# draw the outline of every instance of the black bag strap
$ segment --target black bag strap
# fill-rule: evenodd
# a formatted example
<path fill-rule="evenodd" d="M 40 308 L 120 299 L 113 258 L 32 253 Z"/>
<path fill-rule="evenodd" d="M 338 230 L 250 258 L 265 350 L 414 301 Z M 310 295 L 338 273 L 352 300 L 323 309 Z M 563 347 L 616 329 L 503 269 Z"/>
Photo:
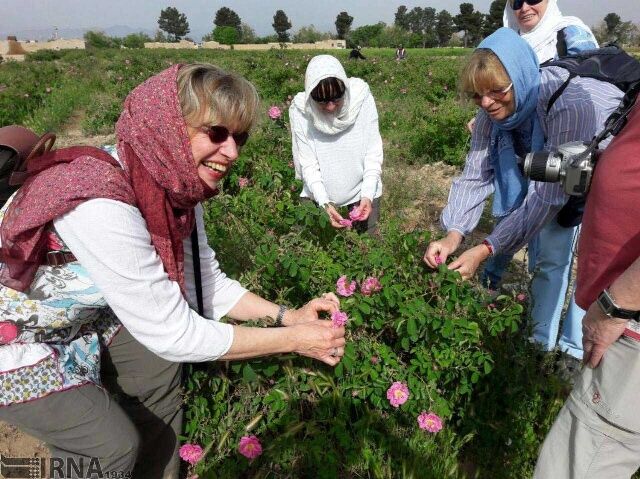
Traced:
<path fill-rule="evenodd" d="M 556 41 L 557 39 L 556 48 L 559 58 L 567 56 L 568 52 L 565 33 L 563 28 L 557 32 Z"/>
<path fill-rule="evenodd" d="M 191 236 L 192 250 L 193 262 L 195 281 L 197 301 L 198 313 L 202 316 L 204 312 L 203 301 L 201 270 L 197 225 L 196 222 L 192 231 Z"/>
<path fill-rule="evenodd" d="M 570 82 L 576 75 L 571 72 L 569 76 L 565 82 L 556 90 L 549 100 L 547 106 L 546 111 L 547 115 L 554 104 L 568 86 Z"/>

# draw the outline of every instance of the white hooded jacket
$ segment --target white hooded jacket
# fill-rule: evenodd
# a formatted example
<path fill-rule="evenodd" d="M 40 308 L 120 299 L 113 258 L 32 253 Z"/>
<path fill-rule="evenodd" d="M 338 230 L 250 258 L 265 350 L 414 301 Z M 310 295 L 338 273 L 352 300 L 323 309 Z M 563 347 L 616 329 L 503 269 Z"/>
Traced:
<path fill-rule="evenodd" d="M 357 78 L 348 78 L 340 62 L 330 55 L 318 55 L 310 61 L 305 74 L 305 91 L 296 95 L 289 110 L 292 135 L 292 152 L 297 177 L 303 180 L 303 190 L 300 196 L 314 199 L 321 207 L 331 201 L 341 206 L 358 202 L 363 196 L 372 200 L 382 194 L 381 174 L 383 155 L 382 141 L 378 126 L 378 115 L 373 97 L 366 82 Z M 338 112 L 330 114 L 324 113 L 310 97 L 311 92 L 321 80 L 330 77 L 338 78 L 346 84 L 346 90 L 342 106 Z"/>

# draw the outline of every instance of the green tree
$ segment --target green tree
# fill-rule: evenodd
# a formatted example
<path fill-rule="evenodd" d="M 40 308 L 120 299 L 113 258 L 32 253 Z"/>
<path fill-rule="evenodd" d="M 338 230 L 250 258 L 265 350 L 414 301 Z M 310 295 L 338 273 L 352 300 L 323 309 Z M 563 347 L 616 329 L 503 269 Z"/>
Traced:
<path fill-rule="evenodd" d="M 280 42 L 289 42 L 289 35 L 288 30 L 291 29 L 292 25 L 288 18 L 286 14 L 283 10 L 277 10 L 273 18 L 273 22 L 272 26 L 276 33 Z"/>
<path fill-rule="evenodd" d="M 116 48 L 120 46 L 120 40 L 107 36 L 104 32 L 100 31 L 87 31 L 84 35 L 84 39 L 87 47 L 92 48 Z"/>
<path fill-rule="evenodd" d="M 491 35 L 495 31 L 503 26 L 503 14 L 507 0 L 493 0 L 490 6 L 489 13 L 485 17 L 482 31 L 484 37 Z"/>
<path fill-rule="evenodd" d="M 436 29 L 436 33 L 438 40 L 438 45 L 441 47 L 446 46 L 449 42 L 454 32 L 455 34 L 455 27 L 454 20 L 451 14 L 446 10 L 442 10 L 437 14 Z"/>
<path fill-rule="evenodd" d="M 407 15 L 409 30 L 413 33 L 419 35 L 422 40 L 422 45 L 424 48 L 429 47 L 437 46 L 436 22 L 436 12 L 434 8 L 428 7 L 423 8 L 419 7 L 414 7 Z"/>
<path fill-rule="evenodd" d="M 373 25 L 366 25 L 359 27 L 352 31 L 349 37 L 350 43 L 355 46 L 358 45 L 360 46 L 377 47 L 381 46 L 382 41 L 381 36 L 386 26 L 382 21 Z"/>
<path fill-rule="evenodd" d="M 330 38 L 330 34 L 321 32 L 316 29 L 314 25 L 301 27 L 295 34 L 292 39 L 293 43 L 312 43 L 323 40 L 326 40 Z"/>
<path fill-rule="evenodd" d="M 481 38 L 482 31 L 483 17 L 482 13 L 474 10 L 473 4 L 469 3 L 462 3 L 460 6 L 460 13 L 454 18 L 454 22 L 457 28 L 464 31 L 464 46 L 475 46 Z"/>
<path fill-rule="evenodd" d="M 231 26 L 217 26 L 213 31 L 212 36 L 213 40 L 221 44 L 228 45 L 233 45 L 238 43 L 240 36 L 235 28 Z"/>
<path fill-rule="evenodd" d="M 237 32 L 239 38 L 242 35 L 241 20 L 238 14 L 233 10 L 227 7 L 222 7 L 216 12 L 214 20 L 214 25 L 217 27 L 233 27 Z"/>
<path fill-rule="evenodd" d="M 172 41 L 177 42 L 190 31 L 188 22 L 185 14 L 180 13 L 175 7 L 168 7 L 161 11 L 158 21 L 159 28 L 165 32 Z"/>
<path fill-rule="evenodd" d="M 604 17 L 604 21 L 606 26 L 606 31 L 607 35 L 611 37 L 615 36 L 617 30 L 619 26 L 622 22 L 621 17 L 616 13 L 611 12 Z"/>
<path fill-rule="evenodd" d="M 335 23 L 337 34 L 339 39 L 345 39 L 349 31 L 354 18 L 345 11 L 343 11 L 338 14 L 336 18 Z"/>
<path fill-rule="evenodd" d="M 407 14 L 408 8 L 404 5 L 400 5 L 395 13 L 395 17 L 394 24 L 395 26 L 408 31 L 410 29 Z"/>
<path fill-rule="evenodd" d="M 122 45 L 127 48 L 144 48 L 144 42 L 151 42 L 151 38 L 145 33 L 139 32 L 140 33 L 135 33 L 127 35 L 123 38 Z"/>
<path fill-rule="evenodd" d="M 256 34 L 253 28 L 249 25 L 245 23 L 241 23 L 241 30 L 240 41 L 243 43 L 256 43 Z"/>

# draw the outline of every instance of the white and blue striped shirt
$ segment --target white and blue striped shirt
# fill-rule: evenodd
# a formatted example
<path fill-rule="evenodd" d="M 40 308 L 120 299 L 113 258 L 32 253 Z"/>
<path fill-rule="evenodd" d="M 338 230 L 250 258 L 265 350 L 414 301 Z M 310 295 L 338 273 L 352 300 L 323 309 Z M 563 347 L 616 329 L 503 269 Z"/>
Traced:
<path fill-rule="evenodd" d="M 568 71 L 559 67 L 542 68 L 537 111 L 545 136 L 545 151 L 556 151 L 561 144 L 573 141 L 590 141 L 603 127 L 605 121 L 621 101 L 623 95 L 621 91 L 609 83 L 583 77 L 575 77 L 547 113 L 546 108 L 549 100 L 569 76 Z M 477 115 L 470 148 L 462 175 L 454 180 L 449 194 L 448 203 L 441 215 L 442 226 L 447 232 L 454 230 L 466 236 L 478 225 L 486 198 L 494 191 L 493 172 L 489 155 L 490 140 L 492 123 L 487 114 L 481 109 Z M 568 197 L 564 192 L 561 184 L 530 181 L 527 194 L 520 206 L 496 225 L 493 231 L 487 238 L 495 253 L 513 253 L 523 246 L 561 209 Z M 601 149 L 606 146 L 608 140 L 601 144 Z"/>

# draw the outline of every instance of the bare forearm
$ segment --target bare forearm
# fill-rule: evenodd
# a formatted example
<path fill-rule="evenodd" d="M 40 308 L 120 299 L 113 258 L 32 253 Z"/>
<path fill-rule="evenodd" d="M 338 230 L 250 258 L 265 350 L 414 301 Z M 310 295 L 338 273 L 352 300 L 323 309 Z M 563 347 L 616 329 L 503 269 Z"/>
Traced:
<path fill-rule="evenodd" d="M 283 353 L 288 353 L 296 350 L 296 342 L 291 332 L 291 328 L 252 328 L 240 326 L 234 326 L 234 338 L 230 349 L 220 360 L 238 360 Z"/>
<path fill-rule="evenodd" d="M 640 310 L 640 257 L 634 263 L 611 284 L 609 290 L 619 306 L 625 309 Z"/>
<path fill-rule="evenodd" d="M 247 321 L 267 317 L 275 319 L 279 309 L 278 305 L 262 298 L 255 294 L 247 291 L 241 298 L 235 306 L 229 311 L 228 316 L 233 319 L 241 321 Z"/>

